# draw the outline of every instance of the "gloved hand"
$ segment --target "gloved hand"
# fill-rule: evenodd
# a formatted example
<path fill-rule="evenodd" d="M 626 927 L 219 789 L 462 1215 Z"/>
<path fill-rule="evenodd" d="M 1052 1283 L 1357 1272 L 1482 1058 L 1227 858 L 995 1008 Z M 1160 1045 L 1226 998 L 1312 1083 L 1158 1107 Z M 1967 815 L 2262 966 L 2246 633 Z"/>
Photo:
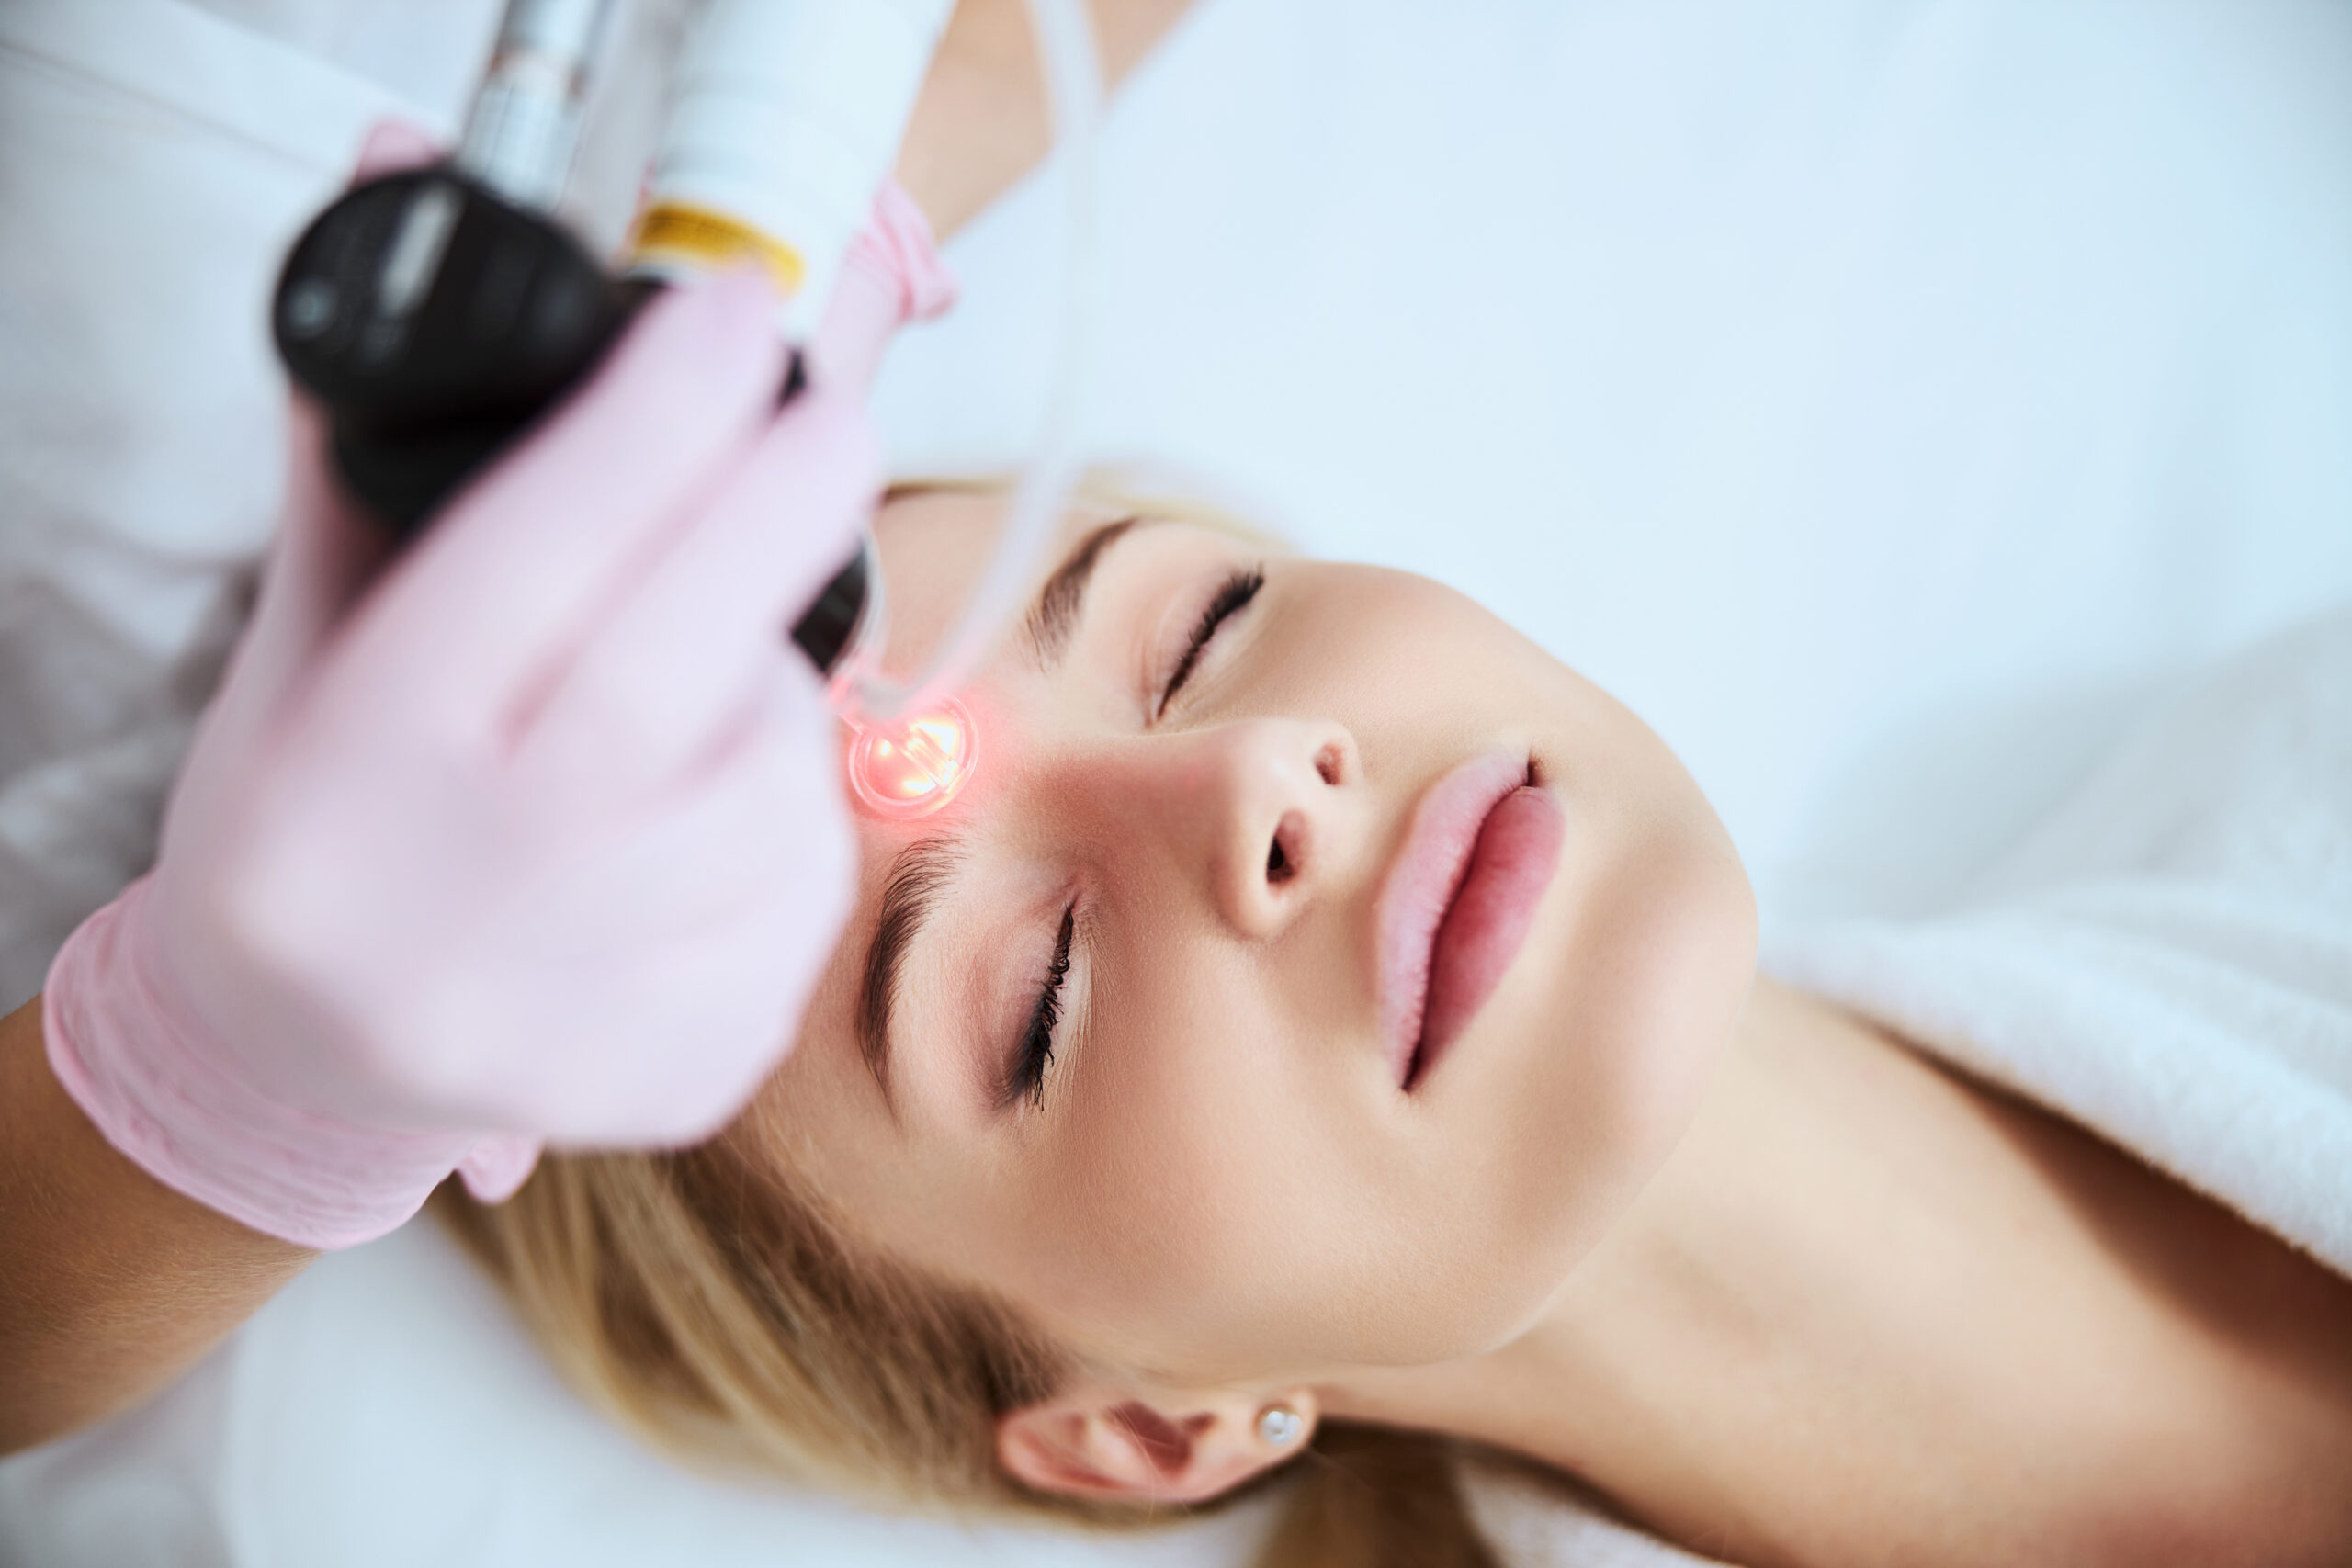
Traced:
<path fill-rule="evenodd" d="M 463 491 L 410 551 L 385 568 L 381 536 L 336 494 L 315 414 L 296 408 L 287 511 L 255 613 L 171 798 L 155 870 L 78 930 L 53 966 L 44 1001 L 48 1047 L 57 1075 L 109 1140 L 162 1181 L 254 1227 L 312 1247 L 347 1246 L 396 1227 L 454 1168 L 485 1198 L 520 1185 L 542 1141 L 668 1145 L 709 1134 L 739 1110 L 784 1054 L 853 900 L 854 852 L 832 719 L 818 676 L 781 633 L 853 550 L 879 484 L 876 445 L 856 406 L 817 388 L 775 414 L 786 355 L 765 283 L 748 270 L 678 288 L 648 306 L 596 376 L 539 431 Z"/>

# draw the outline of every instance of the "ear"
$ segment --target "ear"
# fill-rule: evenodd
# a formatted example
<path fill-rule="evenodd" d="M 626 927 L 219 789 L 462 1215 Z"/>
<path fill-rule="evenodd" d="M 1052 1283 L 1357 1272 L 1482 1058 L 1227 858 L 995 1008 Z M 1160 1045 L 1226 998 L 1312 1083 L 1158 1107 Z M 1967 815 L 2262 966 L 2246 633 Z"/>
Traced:
<path fill-rule="evenodd" d="M 1217 1496 L 1307 1448 L 1317 1412 L 1311 1390 L 1142 1397 L 1083 1377 L 1054 1400 L 1001 1416 L 997 1431 L 998 1461 L 1010 1475 L 1035 1491 L 1058 1495 L 1142 1503 L 1190 1504 Z M 1263 1422 L 1266 1413 L 1280 1407 L 1297 1420 Z"/>

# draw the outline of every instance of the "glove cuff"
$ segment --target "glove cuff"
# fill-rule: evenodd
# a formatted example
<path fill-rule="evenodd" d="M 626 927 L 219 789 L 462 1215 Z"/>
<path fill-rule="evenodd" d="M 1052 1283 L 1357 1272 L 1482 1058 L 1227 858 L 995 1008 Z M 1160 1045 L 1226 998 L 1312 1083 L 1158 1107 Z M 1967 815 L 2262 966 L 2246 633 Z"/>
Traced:
<path fill-rule="evenodd" d="M 939 253 L 928 222 L 918 206 L 895 182 L 883 184 L 865 224 L 851 243 L 811 347 L 818 372 L 833 389 L 861 400 L 869 394 L 886 352 L 903 324 L 937 318 L 954 305 L 957 293 L 956 277 Z"/>
<path fill-rule="evenodd" d="M 537 1141 L 514 1134 L 385 1130 L 289 1106 L 252 1083 L 234 1052 L 223 1048 L 175 997 L 141 936 L 150 883 L 144 877 L 85 920 L 70 937 L 51 968 L 42 1001 L 46 1048 L 52 1073 L 108 1143 L 160 1182 L 255 1230 L 303 1247 L 333 1250 L 377 1238 L 404 1224 L 453 1170 L 463 1174 L 476 1197 L 492 1201 L 509 1195 L 526 1178 L 538 1152 Z"/>

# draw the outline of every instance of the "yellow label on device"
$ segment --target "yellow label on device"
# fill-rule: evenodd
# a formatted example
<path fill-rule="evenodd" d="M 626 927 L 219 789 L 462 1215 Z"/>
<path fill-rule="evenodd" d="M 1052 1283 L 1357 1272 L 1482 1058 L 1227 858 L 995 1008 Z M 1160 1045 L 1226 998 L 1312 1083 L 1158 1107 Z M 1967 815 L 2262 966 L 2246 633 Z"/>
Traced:
<path fill-rule="evenodd" d="M 725 213 L 666 200 L 647 209 L 639 220 L 631 250 L 633 260 L 652 265 L 675 265 L 703 270 L 719 268 L 745 256 L 764 265 L 783 294 L 796 294 L 804 280 L 806 268 L 800 254 L 789 246 Z"/>

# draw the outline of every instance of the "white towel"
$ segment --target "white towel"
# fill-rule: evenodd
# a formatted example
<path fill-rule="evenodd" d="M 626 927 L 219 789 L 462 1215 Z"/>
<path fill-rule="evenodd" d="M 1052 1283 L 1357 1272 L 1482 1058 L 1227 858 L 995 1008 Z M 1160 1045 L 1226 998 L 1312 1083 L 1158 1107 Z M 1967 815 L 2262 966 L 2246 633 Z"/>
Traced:
<path fill-rule="evenodd" d="M 1794 927 L 1768 936 L 1765 967 L 1783 981 L 1848 1005 L 1960 1066 L 2078 1121 L 2344 1273 L 2352 1274 L 2352 606 L 2237 656 L 2161 710 L 2069 799 L 1945 910 L 1927 919 L 1842 921 Z"/>

